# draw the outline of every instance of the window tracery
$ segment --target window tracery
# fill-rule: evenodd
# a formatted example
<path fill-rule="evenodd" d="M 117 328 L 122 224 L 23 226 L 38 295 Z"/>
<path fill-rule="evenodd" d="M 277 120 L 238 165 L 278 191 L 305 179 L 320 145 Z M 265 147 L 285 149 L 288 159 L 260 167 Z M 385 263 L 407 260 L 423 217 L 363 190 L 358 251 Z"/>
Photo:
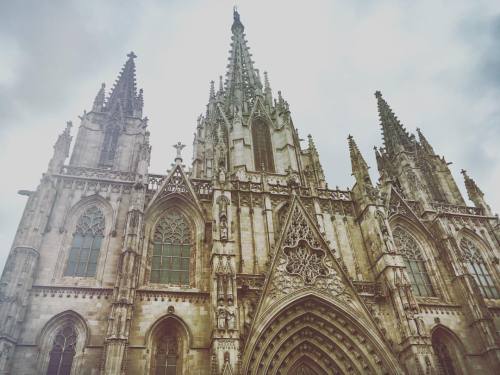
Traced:
<path fill-rule="evenodd" d="M 71 325 L 67 325 L 59 330 L 54 339 L 53 345 L 49 355 L 50 357 L 47 370 L 47 375 L 70 375 L 74 356 L 76 351 L 77 335 L 75 328 Z"/>
<path fill-rule="evenodd" d="M 460 242 L 461 257 L 463 262 L 465 263 L 468 271 L 474 279 L 484 297 L 493 299 L 500 298 L 500 296 L 492 280 L 491 275 L 486 267 L 486 263 L 481 255 L 478 247 L 470 240 L 466 238 L 462 238 Z"/>
<path fill-rule="evenodd" d="M 97 264 L 99 255 L 103 237 L 104 239 L 105 220 L 102 212 L 97 206 L 91 206 L 86 210 L 78 220 L 72 242 L 64 275 L 67 276 L 93 277 L 96 275 Z"/>
<path fill-rule="evenodd" d="M 255 170 L 260 171 L 265 171 L 274 173 L 275 169 L 274 167 L 274 163 L 272 145 L 270 133 L 268 125 L 261 119 L 255 119 L 252 124 L 252 138 L 254 153 Z"/>
<path fill-rule="evenodd" d="M 192 241 L 191 227 L 184 216 L 178 210 L 171 210 L 161 218 L 156 227 L 154 233 L 154 244 L 151 270 L 150 281 L 155 283 L 185 285 L 189 285 L 189 270 Z"/>
<path fill-rule="evenodd" d="M 398 227 L 393 232 L 393 236 L 396 247 L 403 257 L 412 288 L 414 293 L 419 296 L 435 296 L 431 281 L 425 265 L 425 260 L 420 246 L 414 238 L 409 233 Z"/>

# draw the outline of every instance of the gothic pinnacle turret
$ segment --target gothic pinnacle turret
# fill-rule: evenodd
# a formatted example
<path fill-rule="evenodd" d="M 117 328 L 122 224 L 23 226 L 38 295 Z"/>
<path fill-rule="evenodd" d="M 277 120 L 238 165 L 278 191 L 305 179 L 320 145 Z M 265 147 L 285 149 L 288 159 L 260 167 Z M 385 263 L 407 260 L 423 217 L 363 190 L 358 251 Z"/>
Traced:
<path fill-rule="evenodd" d="M 140 94 L 141 97 L 137 97 L 135 64 L 134 60 L 137 56 L 132 52 L 127 55 L 128 59 L 124 66 L 117 79 L 106 104 L 106 111 L 113 112 L 119 109 L 122 111 L 123 115 L 127 116 L 142 117 L 142 91 Z"/>
<path fill-rule="evenodd" d="M 349 134 L 348 139 L 352 170 L 352 174 L 357 178 L 355 179 L 361 178 L 366 181 L 368 179 L 371 185 L 371 181 L 368 170 L 369 168 L 360 151 L 353 137 Z"/>
<path fill-rule="evenodd" d="M 105 83 L 102 83 L 100 88 L 94 100 L 92 111 L 98 112 L 102 112 L 103 108 L 104 108 L 105 98 Z"/>
<path fill-rule="evenodd" d="M 383 99 L 380 91 L 375 91 L 375 97 L 377 98 L 377 102 L 381 126 L 382 126 L 382 133 L 384 142 L 385 150 L 388 154 L 395 154 L 403 150 L 410 150 L 412 145 L 412 139 L 404 127 L 400 122 L 384 99 Z"/>
<path fill-rule="evenodd" d="M 432 147 L 423 134 L 419 128 L 416 128 L 419 139 L 419 142 L 425 152 L 429 153 L 427 154 L 435 155 L 435 153 Z"/>
<path fill-rule="evenodd" d="M 233 23 L 231 28 L 232 32 L 232 40 L 228 68 L 226 75 L 226 97 L 228 100 L 228 104 L 234 104 L 239 107 L 243 107 L 247 106 L 249 100 L 257 95 L 262 95 L 262 85 L 256 69 L 254 69 L 249 48 L 245 39 L 244 27 L 240 20 L 240 16 L 236 9 L 233 11 Z"/>
<path fill-rule="evenodd" d="M 484 194 L 473 179 L 468 176 L 466 170 L 462 169 L 461 172 L 464 178 L 465 185 L 469 199 L 473 202 L 475 206 L 484 210 L 486 215 L 491 215 L 491 210 L 489 206 L 484 199 Z"/>

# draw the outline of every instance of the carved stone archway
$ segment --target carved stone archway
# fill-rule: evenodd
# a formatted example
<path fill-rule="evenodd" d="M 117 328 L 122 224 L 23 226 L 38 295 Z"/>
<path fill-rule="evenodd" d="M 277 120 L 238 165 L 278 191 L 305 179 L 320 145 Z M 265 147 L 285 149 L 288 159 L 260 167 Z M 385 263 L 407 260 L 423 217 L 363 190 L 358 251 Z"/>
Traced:
<path fill-rule="evenodd" d="M 308 295 L 289 304 L 284 308 L 264 327 L 259 327 L 259 335 L 254 345 L 250 347 L 247 370 L 247 374 L 270 374 L 274 375 L 299 374 L 389 374 L 398 373 L 398 369 L 394 367 L 392 354 L 367 330 L 354 317 L 347 314 L 326 301 L 313 295 Z"/>

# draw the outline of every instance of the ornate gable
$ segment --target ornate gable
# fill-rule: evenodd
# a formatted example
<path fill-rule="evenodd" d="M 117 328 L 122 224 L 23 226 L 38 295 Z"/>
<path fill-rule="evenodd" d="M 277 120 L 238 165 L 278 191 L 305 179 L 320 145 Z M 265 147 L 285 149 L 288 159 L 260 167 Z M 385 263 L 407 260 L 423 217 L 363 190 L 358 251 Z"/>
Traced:
<path fill-rule="evenodd" d="M 160 200 L 168 196 L 173 195 L 179 195 L 193 201 L 196 205 L 198 209 L 202 212 L 202 209 L 194 190 L 192 186 L 182 168 L 180 164 L 177 164 L 172 170 L 165 178 L 160 185 L 160 187 L 155 194 L 149 203 L 150 208 L 155 202 Z"/>

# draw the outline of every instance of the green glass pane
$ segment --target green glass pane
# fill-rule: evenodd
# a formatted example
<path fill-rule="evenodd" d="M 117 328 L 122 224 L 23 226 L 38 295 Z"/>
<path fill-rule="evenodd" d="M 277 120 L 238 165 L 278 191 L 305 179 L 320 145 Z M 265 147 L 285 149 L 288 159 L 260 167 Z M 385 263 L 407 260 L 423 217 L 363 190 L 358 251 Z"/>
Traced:
<path fill-rule="evenodd" d="M 94 277 L 96 274 L 96 267 L 97 267 L 96 263 L 89 263 L 87 267 L 87 269 L 86 276 L 90 277 Z"/>
<path fill-rule="evenodd" d="M 157 270 L 161 268 L 161 257 L 159 256 L 153 256 L 152 263 L 152 269 Z"/>
<path fill-rule="evenodd" d="M 78 263 L 75 274 L 75 276 L 85 276 L 86 263 Z"/>
<path fill-rule="evenodd" d="M 82 247 L 85 248 L 90 248 L 93 240 L 93 236 L 87 235 L 83 238 L 83 242 Z"/>
<path fill-rule="evenodd" d="M 69 261 L 77 261 L 79 259 L 79 255 L 80 251 L 78 248 L 73 248 L 70 250 L 69 257 Z"/>
<path fill-rule="evenodd" d="M 93 263 L 97 263 L 97 262 L 99 255 L 99 250 L 92 250 L 90 254 L 90 256 L 89 261 Z"/>
<path fill-rule="evenodd" d="M 154 255 L 161 255 L 162 247 L 162 245 L 158 243 L 155 243 L 154 246 Z"/>
<path fill-rule="evenodd" d="M 93 242 L 92 245 L 92 249 L 99 250 L 101 246 L 102 237 L 100 236 L 96 236 L 98 237 L 95 237 Z"/>
<path fill-rule="evenodd" d="M 160 282 L 159 281 L 159 277 L 160 271 L 152 271 L 151 274 L 150 278 L 151 282 L 156 283 Z"/>
<path fill-rule="evenodd" d="M 182 284 L 188 285 L 189 283 L 189 272 L 184 271 L 181 275 L 182 275 Z"/>
<path fill-rule="evenodd" d="M 180 256 L 180 251 L 181 245 L 172 245 L 172 256 Z"/>
<path fill-rule="evenodd" d="M 165 244 L 163 248 L 163 256 L 168 257 L 166 256 L 171 256 L 172 254 L 172 245 L 168 244 Z"/>
<path fill-rule="evenodd" d="M 171 267 L 173 270 L 177 270 L 180 269 L 180 258 L 176 257 L 173 257 L 172 259 L 172 263 Z"/>
<path fill-rule="evenodd" d="M 65 273 L 66 276 L 72 276 L 74 275 L 76 263 L 70 261 L 69 263 L 68 261 L 67 267 Z"/>
<path fill-rule="evenodd" d="M 81 247 L 82 241 L 83 243 L 83 238 L 81 234 L 75 234 L 73 239 L 72 246 L 77 248 Z"/>
<path fill-rule="evenodd" d="M 165 270 L 162 270 L 161 272 L 160 279 L 160 283 L 169 283 L 169 271 Z"/>
<path fill-rule="evenodd" d="M 182 258 L 181 261 L 181 269 L 184 270 L 188 270 L 189 268 L 189 258 Z"/>
<path fill-rule="evenodd" d="M 85 261 L 85 263 L 88 259 L 90 254 L 90 252 L 88 248 L 82 248 L 81 252 L 80 253 L 80 261 Z"/>

